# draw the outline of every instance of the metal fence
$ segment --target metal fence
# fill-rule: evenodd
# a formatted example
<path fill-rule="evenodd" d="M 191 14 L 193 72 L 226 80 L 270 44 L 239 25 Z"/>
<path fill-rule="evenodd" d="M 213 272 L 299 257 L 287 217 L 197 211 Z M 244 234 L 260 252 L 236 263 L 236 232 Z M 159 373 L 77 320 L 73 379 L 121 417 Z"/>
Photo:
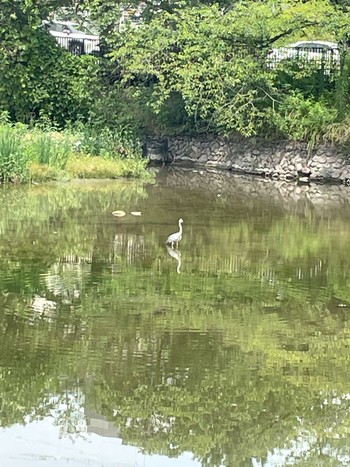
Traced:
<path fill-rule="evenodd" d="M 274 69 L 283 64 L 289 63 L 310 64 L 327 74 L 340 69 L 340 53 L 338 48 L 327 49 L 322 47 L 283 47 L 272 49 L 267 56 L 267 68 Z M 61 36 L 54 36 L 59 45 L 71 52 L 74 55 L 80 55 L 89 54 L 101 56 L 100 44 L 99 40 L 82 38 L 75 38 L 65 35 Z"/>
<path fill-rule="evenodd" d="M 78 38 L 70 37 L 66 35 L 58 38 L 57 35 L 55 38 L 59 45 L 66 49 L 74 55 L 80 55 L 87 54 L 96 55 L 100 55 L 100 47 L 99 40 Z"/>
<path fill-rule="evenodd" d="M 284 47 L 282 48 L 274 49 L 268 53 L 267 60 L 268 68 L 272 69 L 277 67 L 281 64 L 292 63 L 292 62 L 302 64 L 310 63 L 319 69 L 328 72 L 340 69 L 340 53 L 338 48 L 328 49 L 320 47 L 312 47 L 308 48 L 298 47 Z"/>

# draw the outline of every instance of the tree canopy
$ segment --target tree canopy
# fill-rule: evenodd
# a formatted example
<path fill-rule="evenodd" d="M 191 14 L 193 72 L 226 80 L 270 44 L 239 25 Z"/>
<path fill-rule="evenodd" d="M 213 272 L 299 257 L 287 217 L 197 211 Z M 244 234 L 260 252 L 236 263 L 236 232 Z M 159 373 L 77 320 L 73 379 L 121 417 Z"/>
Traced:
<path fill-rule="evenodd" d="M 162 113 L 165 105 L 175 95 L 182 100 L 186 113 L 195 123 L 200 131 L 217 131 L 227 134 L 235 130 L 245 135 L 257 133 L 271 123 L 271 109 L 276 110 L 285 97 L 287 88 L 278 72 L 267 68 L 267 58 L 269 49 L 274 46 L 281 46 L 303 37 L 337 40 L 347 28 L 347 20 L 327 1 L 288 1 L 240 2 L 225 12 L 217 5 L 179 8 L 170 12 L 162 11 L 148 23 L 135 30 L 124 32 L 120 39 L 121 46 L 111 52 L 117 66 L 120 70 L 123 83 L 127 86 L 137 84 L 138 90 L 147 95 L 148 103 L 155 113 Z"/>
<path fill-rule="evenodd" d="M 0 107 L 8 111 L 14 120 L 27 121 L 43 113 L 63 126 L 82 117 L 109 124 L 123 118 L 121 108 L 129 108 L 128 119 L 144 132 L 212 132 L 228 135 L 235 132 L 245 135 L 277 133 L 287 137 L 307 139 L 316 134 L 325 134 L 330 124 L 341 123 L 347 116 L 347 105 L 350 87 L 345 45 L 350 34 L 349 15 L 344 14 L 348 5 L 326 0 L 293 1 L 288 0 L 201 2 L 194 0 L 190 2 L 145 2 L 137 29 L 127 24 L 121 30 L 119 21 L 124 7 L 139 7 L 138 2 L 123 3 L 112 0 L 72 0 L 30 1 L 19 0 L 10 3 L 3 1 L 0 25 L 0 53 L 3 66 L 0 72 Z M 57 11 L 90 19 L 98 28 L 107 59 L 81 67 L 80 59 L 58 49 L 57 44 L 42 26 L 43 19 Z M 269 52 L 299 39 L 321 39 L 340 43 L 342 58 L 340 69 L 333 66 L 327 74 L 315 63 L 292 63 L 286 60 L 273 67 L 269 66 Z M 87 69 L 94 78 L 92 87 L 83 76 Z"/>

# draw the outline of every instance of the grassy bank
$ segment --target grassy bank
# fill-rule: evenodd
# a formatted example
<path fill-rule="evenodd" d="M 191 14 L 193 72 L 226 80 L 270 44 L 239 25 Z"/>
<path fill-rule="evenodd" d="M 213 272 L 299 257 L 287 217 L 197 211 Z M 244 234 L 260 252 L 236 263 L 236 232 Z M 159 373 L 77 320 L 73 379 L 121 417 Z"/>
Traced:
<path fill-rule="evenodd" d="M 146 179 L 150 177 L 146 169 L 147 161 L 142 156 L 140 143 L 124 137 L 109 130 L 97 131 L 85 128 L 78 131 L 63 131 L 43 130 L 39 128 L 31 128 L 20 123 L 14 124 L 3 122 L 0 126 L 0 182 L 15 182 L 57 180 L 67 180 L 75 178 L 111 178 L 128 177 Z"/>

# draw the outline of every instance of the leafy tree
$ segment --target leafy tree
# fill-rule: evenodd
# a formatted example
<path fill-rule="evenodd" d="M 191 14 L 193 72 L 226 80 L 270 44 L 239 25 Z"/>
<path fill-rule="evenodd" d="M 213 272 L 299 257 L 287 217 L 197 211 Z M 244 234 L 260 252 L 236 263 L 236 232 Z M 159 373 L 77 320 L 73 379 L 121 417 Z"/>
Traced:
<path fill-rule="evenodd" d="M 159 0 L 161 1 L 148 0 L 141 2 L 138 0 L 121 1 L 107 0 L 73 0 L 73 9 L 76 15 L 81 16 L 83 12 L 88 11 L 93 21 L 98 25 L 100 33 L 106 41 L 110 43 L 113 39 L 114 34 L 119 31 L 119 19 L 121 18 L 123 10 L 132 12 L 137 10 L 141 15 L 143 22 L 150 22 L 159 12 L 164 11 L 171 13 L 178 9 L 197 7 L 215 4 L 219 5 L 223 12 L 229 10 L 238 0 L 192 0 L 188 1 L 180 0 Z"/>
<path fill-rule="evenodd" d="M 286 88 L 280 88 L 273 71 L 266 69 L 266 58 L 269 48 L 276 43 L 282 45 L 301 36 L 319 37 L 328 33 L 328 39 L 333 33 L 334 24 L 339 23 L 338 13 L 328 1 L 316 2 L 267 1 L 263 2 L 241 2 L 225 13 L 216 5 L 177 9 L 161 12 L 148 24 L 122 36 L 122 46 L 113 51 L 112 55 L 125 85 L 137 90 L 138 96 L 147 96 L 148 106 L 159 115 L 172 95 L 178 95 L 183 102 L 186 113 L 195 123 L 197 131 L 215 131 L 226 134 L 237 131 L 244 135 L 257 133 L 271 124 L 267 110 L 275 107 L 278 102 L 283 101 Z"/>
<path fill-rule="evenodd" d="M 244 135 L 281 131 L 289 125 L 283 121 L 285 112 L 294 95 L 301 96 L 300 110 L 322 100 L 313 115 L 316 119 L 321 118 L 322 122 L 311 122 L 314 129 L 323 129 L 330 119 L 324 119 L 323 106 L 332 108 L 328 115 L 335 116 L 334 103 L 343 110 L 338 115 L 344 117 L 344 104 L 348 96 L 347 73 L 342 72 L 342 83 L 337 86 L 337 99 L 329 98 L 329 91 L 333 92 L 334 80 L 331 76 L 320 84 L 318 71 L 313 69 L 280 67 L 274 71 L 266 67 L 266 57 L 270 48 L 282 46 L 293 40 L 305 37 L 337 40 L 345 37 L 349 28 L 349 18 L 327 0 L 294 1 L 288 0 L 252 2 L 223 1 L 215 4 L 211 1 L 171 2 L 166 0 L 156 5 L 151 1 L 146 3 L 141 26 L 136 29 L 119 31 L 119 19 L 125 4 L 111 0 L 76 0 L 24 1 L 8 2 L 1 0 L 0 27 L 0 56 L 2 63 L 0 74 L 0 108 L 10 112 L 11 118 L 27 122 L 42 116 L 62 126 L 69 122 L 78 120 L 98 122 L 99 127 L 104 125 L 125 128 L 142 128 L 147 132 L 175 131 L 217 132 L 227 135 L 237 131 Z M 42 20 L 62 7 L 81 15 L 87 12 L 100 28 L 102 48 L 105 43 L 111 51 L 112 63 L 106 60 L 99 63 L 69 56 L 42 27 Z M 311 134 L 308 130 L 295 128 L 294 135 Z M 127 6 L 137 6 L 139 2 L 129 2 Z"/>
<path fill-rule="evenodd" d="M 90 70 L 85 64 L 86 60 L 74 57 L 58 46 L 56 41 L 48 32 L 43 24 L 43 20 L 58 7 L 66 3 L 62 0 L 36 2 L 32 1 L 17 0 L 16 2 L 0 1 L 0 57 L 2 66 L 0 72 L 0 108 L 9 112 L 12 119 L 27 122 L 41 117 L 45 117 L 61 126 L 65 125 L 70 120 L 74 120 L 87 113 L 88 101 L 86 89 L 93 87 L 96 66 L 90 61 Z M 82 68 L 89 72 L 89 82 L 83 91 L 82 88 L 84 81 L 80 79 Z M 77 79 L 78 85 L 74 84 Z"/>

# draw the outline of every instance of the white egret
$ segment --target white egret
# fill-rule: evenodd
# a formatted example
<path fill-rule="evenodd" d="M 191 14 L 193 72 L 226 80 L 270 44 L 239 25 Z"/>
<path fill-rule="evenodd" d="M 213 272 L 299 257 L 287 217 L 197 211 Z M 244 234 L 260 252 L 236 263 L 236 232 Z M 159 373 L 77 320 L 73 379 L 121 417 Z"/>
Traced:
<path fill-rule="evenodd" d="M 178 222 L 179 227 L 179 231 L 168 236 L 167 241 L 166 239 L 166 244 L 170 244 L 172 249 L 173 247 L 174 249 L 174 244 L 175 242 L 177 247 L 178 245 L 182 238 L 182 227 L 183 219 L 180 218 Z"/>

